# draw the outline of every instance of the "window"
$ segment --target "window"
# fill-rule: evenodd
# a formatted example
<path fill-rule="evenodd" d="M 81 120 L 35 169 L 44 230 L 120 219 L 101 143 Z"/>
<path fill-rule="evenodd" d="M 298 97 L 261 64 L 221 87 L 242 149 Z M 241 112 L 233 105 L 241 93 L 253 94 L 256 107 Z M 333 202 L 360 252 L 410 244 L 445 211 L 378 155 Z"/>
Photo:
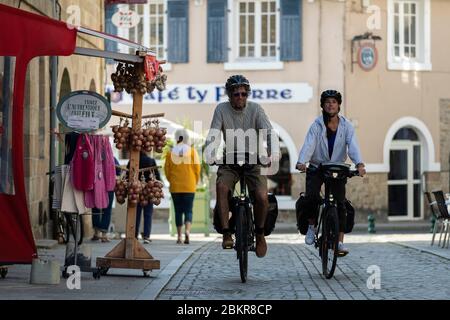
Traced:
<path fill-rule="evenodd" d="M 394 5 L 394 57 L 399 58 L 414 59 L 418 56 L 416 54 L 418 29 L 417 18 L 417 2 L 403 2 L 405 3 L 396 2 Z"/>
<path fill-rule="evenodd" d="M 255 1 L 239 1 L 239 27 L 239 52 L 238 54 L 239 58 L 264 58 L 266 57 L 276 59 L 276 1 L 263 1 L 259 2 Z"/>
<path fill-rule="evenodd" d="M 430 7 L 429 0 L 390 0 L 388 10 L 389 21 L 388 22 L 388 53 L 388 65 L 389 69 L 398 70 L 431 70 L 430 53 Z"/>
<path fill-rule="evenodd" d="M 138 25 L 132 28 L 127 29 L 123 28 L 119 28 L 118 32 L 119 36 L 126 38 L 132 41 L 143 45 L 155 51 L 159 59 L 166 59 L 166 24 L 165 19 L 166 15 L 165 0 L 153 0 L 146 4 L 124 5 L 119 8 L 119 10 L 130 10 L 135 12 L 140 16 L 140 21 Z M 129 48 L 125 46 L 121 46 L 121 52 L 128 50 L 130 54 L 135 54 L 135 48 Z"/>
<path fill-rule="evenodd" d="M 278 69 L 282 68 L 279 51 L 279 24 L 279 0 L 232 0 L 232 23 L 230 23 L 229 42 L 233 45 L 231 46 L 228 69 L 239 69 L 240 63 L 247 66 L 246 69 L 252 69 L 251 64 L 256 63 L 256 69 L 266 68 L 271 69 Z M 272 62 L 273 64 L 267 63 Z"/>

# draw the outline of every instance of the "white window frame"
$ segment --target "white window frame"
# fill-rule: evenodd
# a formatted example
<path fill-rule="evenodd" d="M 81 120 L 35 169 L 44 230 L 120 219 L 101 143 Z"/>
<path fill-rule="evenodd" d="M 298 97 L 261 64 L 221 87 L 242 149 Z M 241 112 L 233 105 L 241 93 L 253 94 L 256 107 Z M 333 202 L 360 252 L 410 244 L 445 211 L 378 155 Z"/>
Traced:
<path fill-rule="evenodd" d="M 136 6 L 142 5 L 144 6 L 143 15 L 141 18 L 143 18 L 143 37 L 144 37 L 142 45 L 150 49 L 150 4 L 154 4 L 154 0 L 153 3 L 148 2 L 147 4 L 136 4 Z M 163 57 L 158 56 L 157 58 L 161 60 L 167 60 L 168 29 L 168 19 L 167 4 L 167 0 L 160 1 L 163 5 L 163 18 L 164 20 L 163 25 L 164 29 L 163 36 Z M 124 28 L 118 28 L 118 36 L 129 40 L 129 33 L 130 29 Z M 129 47 L 124 45 L 119 44 L 118 46 L 119 52 L 125 53 L 129 53 Z M 172 66 L 170 63 L 166 63 L 162 66 L 164 71 L 168 71 L 172 70 Z M 129 9 L 129 5 L 122 5 L 118 8 L 127 10 Z"/>
<path fill-rule="evenodd" d="M 430 0 L 388 0 L 388 28 L 387 32 L 388 44 L 388 54 L 387 61 L 389 70 L 414 71 L 432 71 L 431 54 L 431 43 L 430 22 L 431 18 L 430 11 Z M 416 25 L 416 59 L 395 57 L 395 50 L 394 42 L 395 38 L 394 11 L 394 3 L 404 3 L 406 2 L 411 3 L 416 3 L 416 13 L 417 18 Z M 403 39 L 403 30 L 400 31 L 400 39 Z M 401 47 L 404 44 L 400 43 Z"/>
<path fill-rule="evenodd" d="M 260 0 L 228 0 L 229 23 L 228 24 L 228 42 L 231 47 L 228 52 L 228 62 L 224 64 L 224 68 L 226 71 L 239 70 L 282 70 L 284 67 L 284 63 L 280 59 L 280 17 L 280 0 L 276 0 L 276 44 L 276 57 L 265 57 L 243 58 L 239 58 L 239 30 L 238 26 L 239 20 L 239 2 L 255 2 L 255 12 L 258 12 L 257 9 L 261 7 Z M 255 15 L 255 53 L 260 52 L 261 44 L 261 33 L 257 31 L 261 29 L 261 11 L 259 9 L 259 14 Z"/>

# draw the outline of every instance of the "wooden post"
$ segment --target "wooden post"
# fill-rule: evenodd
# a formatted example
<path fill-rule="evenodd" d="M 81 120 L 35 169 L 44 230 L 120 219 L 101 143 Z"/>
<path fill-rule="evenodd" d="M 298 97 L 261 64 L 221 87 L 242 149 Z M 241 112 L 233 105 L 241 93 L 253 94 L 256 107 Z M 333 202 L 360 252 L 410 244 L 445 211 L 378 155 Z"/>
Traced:
<path fill-rule="evenodd" d="M 116 268 L 142 269 L 145 272 L 154 269 L 160 269 L 160 261 L 153 258 L 144 247 L 135 237 L 136 231 L 136 206 L 132 205 L 128 201 L 126 225 L 126 239 L 122 240 L 116 247 L 103 258 L 97 258 L 97 267 L 101 269 Z M 132 129 L 136 130 L 141 129 L 143 100 L 143 94 L 140 92 L 133 94 Z M 131 182 L 138 179 L 140 152 L 133 149 L 130 145 L 130 164 L 129 181 Z M 138 65 L 139 72 L 138 76 L 144 74 L 143 63 Z"/>

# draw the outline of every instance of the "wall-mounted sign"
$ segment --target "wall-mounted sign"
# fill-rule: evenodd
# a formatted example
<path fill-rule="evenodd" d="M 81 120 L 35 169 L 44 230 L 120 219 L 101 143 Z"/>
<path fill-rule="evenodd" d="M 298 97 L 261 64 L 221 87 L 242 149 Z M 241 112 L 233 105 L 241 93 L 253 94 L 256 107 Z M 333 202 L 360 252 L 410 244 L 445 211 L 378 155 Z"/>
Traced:
<path fill-rule="evenodd" d="M 225 87 L 221 84 L 181 84 L 179 85 L 168 85 L 166 90 L 162 91 L 155 90 L 150 94 L 144 95 L 144 104 L 215 104 L 229 100 L 225 93 Z M 313 96 L 313 88 L 307 83 L 278 83 L 274 84 L 268 83 L 262 84 L 251 84 L 252 91 L 249 100 L 263 104 L 276 104 L 305 103 L 309 102 Z M 120 105 L 131 105 L 133 101 L 132 96 L 124 92 L 120 93 L 114 92 L 113 86 L 108 86 L 105 90 L 111 94 L 111 102 Z"/>
<path fill-rule="evenodd" d="M 376 65 L 377 63 L 378 57 L 378 53 L 376 48 L 373 43 L 362 43 L 358 51 L 358 55 L 357 60 L 359 65 L 363 70 L 368 71 L 372 70 Z"/>
<path fill-rule="evenodd" d="M 106 126 L 111 117 L 112 112 L 110 104 L 104 97 L 94 92 L 86 91 L 81 90 L 73 92 L 62 98 L 57 107 L 57 116 L 60 122 L 65 126 L 75 131 L 86 132 L 97 130 Z"/>
<path fill-rule="evenodd" d="M 137 12 L 130 10 L 122 10 L 122 9 L 118 11 L 112 16 L 112 23 L 119 28 L 132 28 L 138 25 L 141 19 Z"/>

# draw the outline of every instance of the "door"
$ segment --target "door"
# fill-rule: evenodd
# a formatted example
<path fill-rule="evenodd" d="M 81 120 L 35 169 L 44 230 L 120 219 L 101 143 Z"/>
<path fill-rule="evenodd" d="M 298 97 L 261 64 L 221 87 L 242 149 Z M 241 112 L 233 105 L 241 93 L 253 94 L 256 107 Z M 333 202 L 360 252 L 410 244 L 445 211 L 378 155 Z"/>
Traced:
<path fill-rule="evenodd" d="M 391 146 L 390 153 L 390 170 L 388 178 L 388 212 L 389 220 L 412 220 L 422 218 L 422 214 L 421 179 L 421 150 L 419 142 L 407 141 L 394 141 Z"/>

